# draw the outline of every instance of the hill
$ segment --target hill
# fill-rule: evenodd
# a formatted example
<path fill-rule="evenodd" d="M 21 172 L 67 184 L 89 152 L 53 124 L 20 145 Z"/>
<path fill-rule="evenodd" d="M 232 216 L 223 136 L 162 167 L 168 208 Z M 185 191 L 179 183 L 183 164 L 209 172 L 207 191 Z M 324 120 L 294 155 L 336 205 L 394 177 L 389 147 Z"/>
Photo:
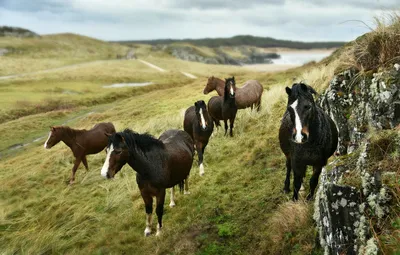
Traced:
<path fill-rule="evenodd" d="M 139 44 L 162 45 L 166 45 L 174 43 L 188 43 L 197 46 L 199 46 L 215 48 L 223 46 L 229 46 L 229 47 L 246 45 L 247 46 L 252 46 L 262 48 L 273 48 L 278 47 L 282 48 L 303 49 L 309 49 L 336 48 L 344 45 L 344 42 L 305 42 L 285 40 L 281 40 L 268 37 L 260 37 L 248 35 L 239 35 L 229 38 L 215 38 L 193 39 L 169 39 L 147 40 L 117 41 L 118 43 L 127 44 L 133 44 L 131 43 Z"/>
<path fill-rule="evenodd" d="M 39 35 L 38 34 L 34 32 L 23 28 L 15 27 L 4 26 L 0 26 L 0 37 L 6 37 L 4 36 L 15 37 L 39 37 Z"/>

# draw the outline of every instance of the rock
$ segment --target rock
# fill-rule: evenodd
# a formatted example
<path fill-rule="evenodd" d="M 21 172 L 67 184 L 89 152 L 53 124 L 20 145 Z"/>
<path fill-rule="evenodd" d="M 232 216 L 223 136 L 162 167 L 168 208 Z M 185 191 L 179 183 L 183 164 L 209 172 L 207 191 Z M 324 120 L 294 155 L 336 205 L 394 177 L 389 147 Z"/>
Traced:
<path fill-rule="evenodd" d="M 339 130 L 339 141 L 338 152 L 342 155 L 350 153 L 356 149 L 364 137 L 370 127 L 380 130 L 385 129 L 391 129 L 397 126 L 400 122 L 400 72 L 394 71 L 387 71 L 373 74 L 373 77 L 357 77 L 357 72 L 353 70 L 347 70 L 335 76 L 330 83 L 328 88 L 320 97 L 317 102 L 331 117 L 335 122 Z"/>

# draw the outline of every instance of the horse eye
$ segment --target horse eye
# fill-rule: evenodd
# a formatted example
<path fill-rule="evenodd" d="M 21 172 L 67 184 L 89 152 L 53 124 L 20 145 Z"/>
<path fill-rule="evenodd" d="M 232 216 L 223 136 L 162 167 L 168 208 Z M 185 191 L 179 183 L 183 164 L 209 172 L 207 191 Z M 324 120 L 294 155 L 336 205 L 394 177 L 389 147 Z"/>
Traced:
<path fill-rule="evenodd" d="M 304 108 L 306 110 L 308 110 L 312 107 L 309 105 L 305 105 Z"/>
<path fill-rule="evenodd" d="M 115 154 L 118 155 L 120 155 L 122 152 L 122 150 L 117 150 L 119 151 L 115 150 Z"/>

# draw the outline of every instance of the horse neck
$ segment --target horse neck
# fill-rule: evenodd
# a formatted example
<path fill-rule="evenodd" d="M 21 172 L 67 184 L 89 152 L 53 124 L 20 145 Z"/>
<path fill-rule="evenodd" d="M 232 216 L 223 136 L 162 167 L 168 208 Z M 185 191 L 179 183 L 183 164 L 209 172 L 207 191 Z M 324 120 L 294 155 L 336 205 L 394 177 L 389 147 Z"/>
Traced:
<path fill-rule="evenodd" d="M 153 173 L 158 171 L 160 167 L 161 169 L 162 167 L 162 162 L 155 162 L 149 159 L 140 148 L 135 148 L 134 150 L 130 150 L 129 155 L 130 153 L 130 155 L 128 163 L 131 167 L 135 171 L 142 176 L 146 176 L 153 175 Z"/>
<path fill-rule="evenodd" d="M 75 145 L 77 144 L 76 139 L 77 135 L 78 135 L 83 131 L 79 130 L 75 130 L 68 127 L 64 128 L 62 133 L 61 140 L 62 141 L 69 147 L 71 148 Z"/>
<path fill-rule="evenodd" d="M 218 78 L 214 78 L 214 81 L 215 89 L 220 96 L 224 95 L 225 82 L 222 80 Z"/>

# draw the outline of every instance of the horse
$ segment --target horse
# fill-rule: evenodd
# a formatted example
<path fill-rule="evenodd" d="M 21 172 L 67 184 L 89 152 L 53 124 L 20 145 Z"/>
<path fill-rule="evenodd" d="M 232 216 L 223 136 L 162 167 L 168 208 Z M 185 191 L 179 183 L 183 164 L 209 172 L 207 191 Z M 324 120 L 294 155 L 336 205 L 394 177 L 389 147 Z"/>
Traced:
<path fill-rule="evenodd" d="M 157 139 L 148 134 L 140 134 L 126 128 L 123 132 L 119 132 L 109 136 L 108 144 L 106 149 L 107 155 L 103 166 L 101 170 L 101 175 L 107 179 L 112 178 L 118 173 L 125 164 L 129 164 L 133 170 L 137 172 L 136 179 L 140 192 L 145 204 L 146 218 L 146 227 L 144 232 L 145 236 L 149 236 L 151 232 L 153 204 L 153 197 L 156 196 L 156 212 L 158 219 L 157 236 L 161 233 L 165 197 L 167 188 L 171 188 L 171 207 L 175 206 L 174 197 L 174 186 L 179 184 L 181 191 L 184 184 L 185 192 L 188 195 L 188 184 L 187 180 L 192 166 L 194 153 L 194 146 L 193 141 L 189 134 L 185 131 L 172 129 L 166 131 Z"/>
<path fill-rule="evenodd" d="M 184 129 L 191 137 L 193 139 L 198 156 L 199 160 L 199 165 L 200 171 L 199 170 L 200 177 L 204 175 L 203 157 L 204 151 L 208 143 L 214 127 L 214 123 L 209 114 L 207 110 L 207 106 L 203 100 L 201 100 L 194 103 L 194 106 L 189 107 L 185 112 L 184 121 L 183 123 Z"/>
<path fill-rule="evenodd" d="M 256 80 L 247 80 L 241 88 L 237 88 L 236 93 L 236 104 L 238 109 L 244 109 L 250 106 L 252 110 L 254 106 L 258 109 L 256 110 L 259 111 L 261 106 L 261 99 L 263 91 L 262 85 Z M 224 90 L 225 82 L 221 79 L 212 76 L 208 78 L 208 82 L 203 91 L 204 94 L 207 94 L 215 89 L 220 97 L 224 95 Z"/>
<path fill-rule="evenodd" d="M 73 129 L 67 126 L 54 126 L 50 127 L 50 132 L 48 138 L 45 143 L 44 146 L 45 149 L 49 149 L 61 141 L 62 141 L 71 149 L 75 159 L 69 183 L 73 184 L 75 180 L 75 174 L 81 162 L 82 161 L 87 171 L 89 170 L 86 155 L 92 154 L 96 154 L 103 150 L 107 146 L 108 140 L 106 134 L 111 134 L 116 132 L 113 124 L 109 122 L 110 123 L 99 123 L 95 125 L 92 129 L 88 130 L 81 130 Z"/>
<path fill-rule="evenodd" d="M 211 98 L 208 102 L 208 111 L 212 118 L 216 126 L 220 126 L 219 120 L 224 120 L 225 126 L 225 135 L 227 134 L 228 126 L 227 121 L 230 120 L 230 136 L 233 137 L 233 132 L 234 122 L 236 117 L 237 109 L 235 98 L 236 86 L 234 77 L 226 79 L 225 84 L 224 92 L 223 96 L 215 96 Z"/>
<path fill-rule="evenodd" d="M 280 147 L 286 157 L 286 177 L 284 185 L 284 193 L 290 192 L 290 173 L 293 168 L 294 176 L 294 186 L 293 201 L 298 200 L 298 192 L 302 184 L 302 180 L 305 176 L 307 165 L 313 166 L 313 173 L 310 179 L 310 192 L 307 197 L 307 200 L 312 200 L 322 168 L 326 165 L 329 157 L 333 155 L 337 147 L 338 141 L 338 131 L 336 126 L 332 119 L 314 102 L 313 94 L 317 94 L 313 88 L 303 83 L 294 83 L 291 88 L 286 87 L 286 92 L 288 96 L 287 108 L 282 119 L 279 134 Z"/>

